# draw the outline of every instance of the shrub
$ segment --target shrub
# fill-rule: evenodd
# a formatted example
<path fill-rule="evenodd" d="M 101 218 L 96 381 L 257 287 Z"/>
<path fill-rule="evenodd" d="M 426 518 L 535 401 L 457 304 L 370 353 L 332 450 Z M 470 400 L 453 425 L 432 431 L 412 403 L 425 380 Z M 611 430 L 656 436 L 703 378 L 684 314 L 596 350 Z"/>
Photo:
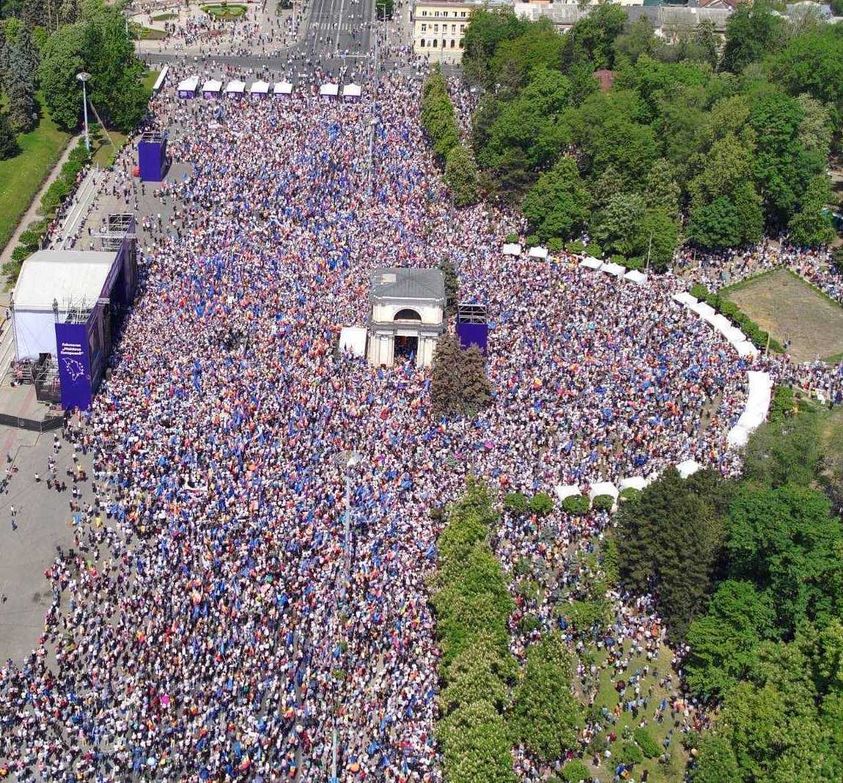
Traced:
<path fill-rule="evenodd" d="M 626 266 L 627 260 L 625 256 L 618 254 L 611 256 L 611 262 L 624 266 Z"/>
<path fill-rule="evenodd" d="M 565 498 L 562 502 L 562 508 L 566 513 L 577 516 L 586 514 L 589 509 L 589 502 L 588 498 L 582 495 L 576 495 Z"/>
<path fill-rule="evenodd" d="M 634 730 L 633 737 L 646 758 L 650 759 L 657 758 L 661 752 L 658 745 L 646 729 L 639 727 Z"/>
<path fill-rule="evenodd" d="M 635 744 L 624 742 L 616 752 L 615 757 L 618 763 L 628 766 L 639 764 L 644 760 L 643 754 Z"/>
<path fill-rule="evenodd" d="M 634 487 L 628 487 L 619 492 L 619 500 L 624 501 L 631 500 L 637 498 L 641 494 L 640 490 Z"/>
<path fill-rule="evenodd" d="M 769 421 L 775 422 L 787 417 L 791 416 L 798 410 L 793 388 L 788 386 L 777 385 L 775 388 L 769 414 Z"/>
<path fill-rule="evenodd" d="M 588 769 L 582 761 L 577 759 L 571 761 L 565 765 L 562 771 L 562 780 L 566 783 L 581 783 L 581 781 L 590 781 L 591 777 Z"/>
<path fill-rule="evenodd" d="M 511 233 L 506 236 L 505 241 L 508 244 L 518 243 L 519 239 L 518 235 L 514 233 Z"/>
<path fill-rule="evenodd" d="M 530 511 L 540 517 L 546 516 L 548 514 L 552 511 L 554 506 L 552 498 L 547 493 L 541 492 L 533 496 L 529 502 L 529 507 Z"/>
<path fill-rule="evenodd" d="M 586 246 L 585 251 L 587 255 L 599 258 L 602 256 L 602 248 L 598 245 L 594 243 L 591 243 Z"/>
<path fill-rule="evenodd" d="M 532 614 L 527 614 L 520 620 L 519 627 L 521 633 L 526 635 L 539 628 L 541 624 L 538 618 Z"/>
<path fill-rule="evenodd" d="M 614 499 L 609 495 L 596 495 L 592 502 L 592 507 L 596 510 L 611 511 L 614 505 Z"/>
<path fill-rule="evenodd" d="M 529 507 L 529 502 L 527 497 L 521 492 L 513 492 L 506 495 L 503 502 L 504 508 L 514 514 L 522 514 L 526 513 Z"/>
<path fill-rule="evenodd" d="M 542 243 L 538 235 L 532 234 L 526 237 L 526 243 L 528 247 L 538 246 Z"/>
<path fill-rule="evenodd" d="M 705 300 L 709 295 L 708 289 L 703 285 L 699 283 L 695 283 L 690 290 L 690 294 L 694 297 L 700 300 Z"/>
<path fill-rule="evenodd" d="M 640 270 L 644 269 L 646 264 L 644 260 L 639 257 L 634 257 L 632 258 L 627 258 L 626 267 L 631 270 Z"/>
<path fill-rule="evenodd" d="M 31 248 L 33 251 L 37 249 L 43 234 L 28 229 L 20 234 L 19 240 L 20 244 Z"/>
<path fill-rule="evenodd" d="M 578 240 L 570 242 L 566 245 L 566 249 L 569 253 L 574 254 L 581 254 L 585 252 L 586 248 L 584 244 Z"/>
<path fill-rule="evenodd" d="M 24 245 L 17 245 L 12 252 L 11 257 L 13 261 L 22 261 L 34 252 L 28 247 Z"/>

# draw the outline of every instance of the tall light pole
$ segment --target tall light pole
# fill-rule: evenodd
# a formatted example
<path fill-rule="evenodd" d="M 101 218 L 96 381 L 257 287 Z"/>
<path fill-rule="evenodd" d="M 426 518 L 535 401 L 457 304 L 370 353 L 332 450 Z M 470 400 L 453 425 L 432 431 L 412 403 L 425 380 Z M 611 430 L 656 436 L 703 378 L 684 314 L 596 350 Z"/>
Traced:
<path fill-rule="evenodd" d="M 86 83 L 90 78 L 90 74 L 84 71 L 77 74 L 77 79 L 82 83 L 83 91 L 83 110 L 84 118 L 85 140 L 86 148 L 89 154 L 91 148 L 90 144 L 87 107 Z"/>

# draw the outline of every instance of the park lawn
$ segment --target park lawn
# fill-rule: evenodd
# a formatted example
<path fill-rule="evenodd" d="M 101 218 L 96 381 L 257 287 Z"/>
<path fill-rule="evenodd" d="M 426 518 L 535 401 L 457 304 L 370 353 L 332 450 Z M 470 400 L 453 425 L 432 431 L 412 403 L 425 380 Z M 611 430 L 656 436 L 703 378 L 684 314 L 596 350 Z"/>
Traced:
<path fill-rule="evenodd" d="M 216 19 L 221 20 L 226 20 L 235 19 L 245 14 L 247 9 L 245 5 L 204 5 L 201 9 Z"/>
<path fill-rule="evenodd" d="M 658 679 L 651 673 L 641 681 L 641 693 L 646 693 L 651 684 L 655 687 L 645 712 L 640 712 L 637 721 L 630 712 L 623 712 L 616 723 L 606 727 L 604 737 L 614 730 L 619 739 L 609 749 L 613 751 L 622 742 L 621 735 L 624 727 L 635 728 L 642 717 L 648 718 L 647 731 L 660 748 L 672 724 L 668 709 L 665 720 L 661 724 L 653 722 L 651 718 L 662 698 L 670 700 L 671 694 L 659 686 Z M 634 767 L 632 777 L 637 780 L 645 769 L 650 771 L 650 783 L 676 783 L 682 780 L 687 760 L 687 754 L 681 744 L 681 733 L 675 730 L 670 747 L 670 763 L 661 765 L 658 759 L 646 759 Z M 617 694 L 612 684 L 612 669 L 601 669 L 597 697 L 594 704 L 598 707 L 605 706 L 611 711 L 617 703 Z M 671 666 L 672 653 L 667 646 L 663 646 L 657 664 L 660 677 L 672 671 Z M 611 757 L 608 762 L 604 759 L 600 767 L 595 769 L 595 773 L 601 780 L 613 778 L 614 762 Z M 628 672 L 632 673 L 648 664 L 646 655 L 632 656 Z M 605 651 L 596 651 L 596 663 L 599 667 L 606 659 Z M 624 649 L 629 650 L 632 642 L 625 640 Z M 590 756 L 583 759 L 590 766 Z M 655 663 L 650 663 L 651 670 Z"/>
<path fill-rule="evenodd" d="M 126 143 L 128 136 L 115 130 L 109 130 L 109 135 L 114 143 L 110 144 L 108 139 L 103 133 L 97 144 L 93 156 L 93 161 L 101 167 L 106 168 L 110 167 L 114 162 L 116 156 Z"/>
<path fill-rule="evenodd" d="M 172 12 L 167 12 L 152 16 L 153 21 L 157 21 L 158 22 L 162 21 L 166 21 L 177 18 L 179 14 Z"/>
<path fill-rule="evenodd" d="M 843 352 L 843 307 L 827 297 L 793 272 L 783 269 L 778 269 L 722 290 L 721 296 L 736 303 L 746 315 L 781 343 L 788 339 L 792 341 L 790 353 L 798 363 L 838 356 Z"/>
<path fill-rule="evenodd" d="M 20 135 L 18 139 L 21 152 L 14 157 L 0 162 L 0 249 L 5 248 L 22 217 L 26 212 L 44 181 L 60 157 L 72 135 L 57 128 L 42 104 L 42 115 L 38 126 L 29 133 Z"/>

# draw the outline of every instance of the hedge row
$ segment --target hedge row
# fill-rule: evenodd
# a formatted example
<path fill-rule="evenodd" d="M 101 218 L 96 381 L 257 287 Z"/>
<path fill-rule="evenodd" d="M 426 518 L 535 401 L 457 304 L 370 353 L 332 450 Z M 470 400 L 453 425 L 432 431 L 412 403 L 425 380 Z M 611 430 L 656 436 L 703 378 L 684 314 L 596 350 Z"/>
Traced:
<path fill-rule="evenodd" d="M 769 345 L 770 350 L 777 353 L 783 353 L 784 349 L 782 345 L 754 322 L 733 302 L 709 291 L 704 285 L 697 283 L 690 290 L 691 295 L 705 302 L 732 321 L 758 349 L 765 349 Z"/>
<path fill-rule="evenodd" d="M 509 650 L 508 619 L 514 607 L 503 571 L 489 544 L 490 527 L 496 518 L 487 489 L 478 482 L 469 479 L 466 493 L 450 510 L 447 524 L 438 538 L 439 567 L 434 584 L 433 606 L 442 656 L 440 667 L 442 687 L 439 699 L 440 715 L 436 732 L 442 751 L 445 778 L 450 783 L 516 783 L 512 764 L 510 735 L 503 715 L 511 701 L 510 691 L 517 676 L 517 665 Z"/>
<path fill-rule="evenodd" d="M 444 161 L 451 149 L 459 143 L 459 130 L 453 105 L 448 92 L 446 83 L 441 71 L 437 68 L 432 71 L 425 81 L 422 92 L 421 111 L 421 119 L 422 125 L 434 149 L 440 160 Z"/>

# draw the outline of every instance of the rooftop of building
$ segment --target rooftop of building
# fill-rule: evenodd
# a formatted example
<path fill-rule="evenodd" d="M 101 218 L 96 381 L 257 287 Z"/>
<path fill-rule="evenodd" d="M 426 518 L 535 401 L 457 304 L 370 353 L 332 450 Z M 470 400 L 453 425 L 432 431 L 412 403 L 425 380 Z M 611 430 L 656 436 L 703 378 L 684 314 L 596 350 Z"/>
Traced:
<path fill-rule="evenodd" d="M 389 267 L 374 270 L 371 277 L 371 296 L 375 299 L 406 299 L 444 301 L 446 296 L 442 272 L 437 269 L 432 269 Z"/>
<path fill-rule="evenodd" d="M 61 311 L 77 308 L 93 307 L 100 296 L 116 257 L 116 252 L 99 251 L 39 250 L 24 261 L 13 295 L 14 306 L 18 309 L 52 309 L 55 301 Z"/>

